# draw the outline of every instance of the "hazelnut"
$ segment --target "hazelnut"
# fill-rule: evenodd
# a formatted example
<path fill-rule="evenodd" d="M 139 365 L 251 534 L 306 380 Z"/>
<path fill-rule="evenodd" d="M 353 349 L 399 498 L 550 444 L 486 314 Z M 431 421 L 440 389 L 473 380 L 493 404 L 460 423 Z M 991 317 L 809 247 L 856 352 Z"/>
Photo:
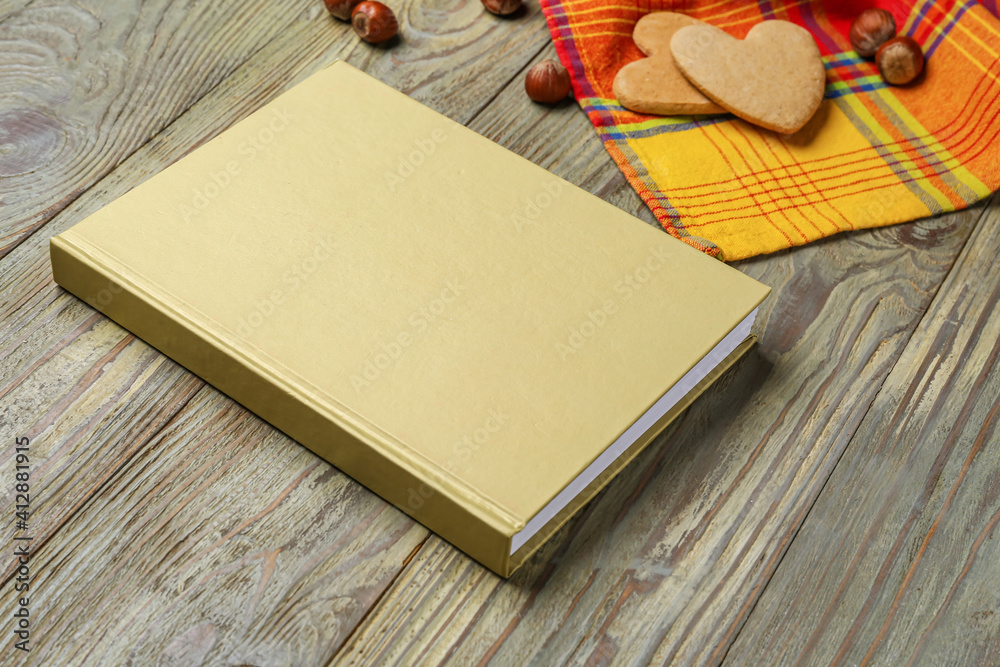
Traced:
<path fill-rule="evenodd" d="M 525 79 L 525 91 L 533 101 L 548 104 L 553 104 L 567 97 L 571 89 L 571 85 L 569 73 L 562 65 L 551 59 L 547 59 L 538 63 L 529 70 Z"/>
<path fill-rule="evenodd" d="M 878 50 L 876 56 L 876 64 L 883 79 L 888 83 L 894 85 L 904 85 L 910 83 L 920 75 L 924 67 L 924 56 L 920 46 L 913 38 L 906 36 L 898 36 L 884 43 Z"/>
<path fill-rule="evenodd" d="M 856 53 L 863 58 L 870 58 L 874 56 L 881 45 L 895 36 L 897 28 L 896 23 L 891 13 L 884 9 L 872 8 L 864 11 L 853 21 L 849 33 L 849 39 Z"/>
<path fill-rule="evenodd" d="M 497 15 L 504 16 L 512 14 L 521 8 L 522 4 L 522 0 L 481 0 L 485 8 L 492 13 Z"/>
<path fill-rule="evenodd" d="M 326 8 L 330 14 L 339 19 L 346 21 L 350 20 L 352 11 L 356 5 L 362 0 L 323 0 Z"/>
<path fill-rule="evenodd" d="M 364 0 L 355 7 L 351 14 L 351 22 L 354 30 L 362 40 L 371 43 L 379 43 L 389 40 L 398 33 L 398 22 L 391 9 L 377 0 Z"/>

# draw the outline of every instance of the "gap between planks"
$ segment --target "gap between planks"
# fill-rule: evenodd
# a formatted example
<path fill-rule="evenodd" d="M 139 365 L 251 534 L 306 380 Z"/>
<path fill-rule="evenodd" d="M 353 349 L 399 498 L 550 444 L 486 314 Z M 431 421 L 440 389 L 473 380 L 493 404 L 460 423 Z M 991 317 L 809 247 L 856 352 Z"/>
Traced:
<path fill-rule="evenodd" d="M 120 471 L 126 467 L 143 448 L 143 446 L 154 440 L 162 431 L 173 423 L 195 397 L 208 386 L 204 381 L 199 379 L 202 386 L 197 390 L 192 392 L 189 397 L 179 404 L 178 409 L 153 430 L 149 434 L 143 441 L 135 444 L 129 454 L 121 458 L 119 464 L 94 488 L 92 493 L 70 510 L 61 520 L 58 527 L 42 540 L 39 546 L 32 546 L 32 558 L 41 553 L 53 538 L 82 510 L 95 498 L 100 496 L 102 490 L 114 481 Z M 0 579 L 0 589 L 12 581 L 17 573 L 15 568 L 8 576 Z"/>
<path fill-rule="evenodd" d="M 879 388 L 873 395 L 864 413 L 854 429 L 847 445 L 837 458 L 837 462 L 832 466 L 830 475 L 823 482 L 795 530 L 776 560 L 766 583 L 760 588 L 753 603 L 736 631 L 720 656 L 719 665 L 725 665 L 730 649 L 736 642 L 781 565 L 789 549 L 808 519 L 834 472 L 854 442 L 858 432 L 872 407 L 880 395 L 886 382 L 895 369 L 902 356 L 902 352 L 893 362 L 889 370 L 879 384 Z M 943 286 L 954 271 L 960 259 L 967 251 L 967 246 L 993 205 L 1000 205 L 1000 194 L 995 192 L 984 200 L 985 205 L 973 226 L 973 230 L 964 240 L 947 271 L 943 273 L 940 281 L 929 298 L 928 305 L 902 345 L 902 351 L 907 348 L 926 317 L 930 308 Z"/>
<path fill-rule="evenodd" d="M 91 185 L 70 195 L 57 210 L 53 210 L 47 219 L 8 247 L 0 258 L 0 263 L 20 245 L 50 224 L 64 210 L 91 191 L 101 189 L 109 179 L 114 178 L 118 171 L 128 160 L 151 144 L 160 140 L 177 125 L 182 123 L 197 106 L 246 68 L 252 67 L 256 56 L 286 36 L 279 33 L 254 50 L 224 78 L 192 100 L 170 122 L 126 154 L 122 156 L 117 166 L 106 173 Z M 101 493 L 149 442 L 155 439 L 164 429 L 173 424 L 191 400 L 209 385 L 199 378 L 201 386 L 182 402 L 172 414 L 131 448 L 131 452 L 120 460 L 119 465 L 107 475 L 91 493 L 68 512 L 56 528 L 33 550 L 33 554 L 41 554 L 52 539 Z M 506 90 L 526 71 L 550 45 L 547 41 L 527 60 L 525 65 L 515 72 L 462 124 L 469 127 Z M 398 571 L 376 601 L 365 613 L 331 657 L 331 662 L 364 622 L 367 617 L 413 558 L 417 555 L 427 541 L 428 534 L 401 563 Z M 208 141 L 241 120 L 240 116 L 204 140 Z M 16 572 L 12 571 L 9 575 L 0 579 L 0 587 L 5 586 L 12 580 Z M 9 14 L 0 19 L 0 25 L 10 18 Z"/>
<path fill-rule="evenodd" d="M 540 55 L 550 47 L 549 43 L 545 43 L 536 51 L 521 69 L 514 73 L 510 79 L 505 83 L 497 88 L 496 92 L 472 115 L 464 125 L 468 127 L 472 126 L 482 113 L 494 103 L 500 96 L 504 92 L 524 73 L 530 68 L 534 66 Z"/>
<path fill-rule="evenodd" d="M 387 593 L 392 590 L 396 582 L 406 569 L 409 564 L 424 547 L 432 534 L 429 530 L 424 537 L 403 560 L 399 568 L 373 602 L 350 631 L 332 653 L 325 665 L 329 667 L 334 664 L 342 650 L 346 646 L 365 623 L 369 616 L 378 606 Z"/>
<path fill-rule="evenodd" d="M 117 166 L 106 173 L 89 187 L 81 189 L 74 193 L 71 192 L 67 198 L 59 203 L 58 209 L 52 210 L 45 221 L 37 226 L 11 245 L 4 249 L 3 253 L 0 257 L 1 261 L 23 243 L 44 228 L 56 217 L 80 198 L 96 188 L 100 187 L 105 180 L 114 175 L 120 166 L 157 139 L 177 123 L 185 119 L 194 107 L 234 76 L 257 56 L 260 52 L 283 36 L 278 34 L 271 39 L 266 41 L 253 51 L 227 76 L 209 88 L 201 95 L 191 100 L 189 104 L 166 125 L 132 150 L 121 157 Z M 10 15 L 0 20 L 0 24 L 6 21 Z M 239 122 L 242 118 L 233 120 L 233 124 Z"/>
<path fill-rule="evenodd" d="M 72 193 L 55 208 L 48 212 L 47 219 L 15 242 L 0 252 L 0 262 L 25 241 L 47 226 L 51 221 L 80 198 L 92 190 L 100 187 L 105 180 L 115 174 L 119 166 L 127 162 L 130 158 L 166 133 L 175 125 L 187 117 L 191 110 L 232 78 L 237 75 L 255 59 L 257 55 L 286 36 L 279 33 L 254 50 L 224 78 L 220 80 L 199 96 L 191 100 L 178 115 L 153 135 L 120 158 L 117 166 L 109 171 L 90 186 Z M 544 43 L 528 60 L 526 65 L 512 75 L 507 82 L 497 87 L 496 92 L 485 101 L 464 124 L 468 128 L 499 96 L 505 90 L 529 67 L 533 65 L 538 56 L 549 47 L 549 43 Z M 232 123 L 206 138 L 206 142 L 240 121 L 246 116 L 234 119 Z M 0 19 L 0 26 L 14 14 L 32 3 L 28 4 Z"/>
<path fill-rule="evenodd" d="M 420 542 L 401 562 L 398 569 L 387 585 L 346 636 L 331 655 L 330 659 L 326 663 L 326 667 L 329 667 L 335 663 L 342 650 L 365 624 L 370 615 L 378 606 L 386 595 L 393 590 L 396 582 L 416 556 L 423 550 L 431 535 L 430 530 Z M 549 44 L 544 44 L 527 62 L 524 67 L 519 70 L 503 85 L 472 115 L 464 125 L 468 127 L 508 89 L 524 72 L 535 64 L 541 54 L 549 48 Z"/>

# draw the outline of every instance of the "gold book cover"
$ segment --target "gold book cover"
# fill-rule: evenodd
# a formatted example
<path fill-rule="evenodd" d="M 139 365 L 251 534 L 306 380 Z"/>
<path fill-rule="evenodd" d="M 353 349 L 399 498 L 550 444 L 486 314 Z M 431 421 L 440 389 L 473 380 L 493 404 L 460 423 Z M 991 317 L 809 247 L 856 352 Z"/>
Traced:
<path fill-rule="evenodd" d="M 507 577 L 752 343 L 751 324 L 768 288 L 531 163 L 340 61 L 312 76 L 98 212 L 51 240 L 51 259 L 56 282 L 499 574 Z"/>

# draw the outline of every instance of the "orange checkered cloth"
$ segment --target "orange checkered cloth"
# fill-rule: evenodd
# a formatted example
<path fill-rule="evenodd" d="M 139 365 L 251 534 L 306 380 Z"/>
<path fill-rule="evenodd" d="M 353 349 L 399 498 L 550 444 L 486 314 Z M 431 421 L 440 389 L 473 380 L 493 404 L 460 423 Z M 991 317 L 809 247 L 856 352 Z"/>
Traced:
<path fill-rule="evenodd" d="M 723 2 L 716 0 L 540 0 L 560 58 L 571 74 L 575 96 L 623 173 L 669 233 L 722 260 L 735 260 L 788 248 L 848 230 L 888 225 L 967 207 L 1000 187 L 1000 30 L 996 0 L 930 2 L 845 1 Z M 817 41 L 828 73 L 825 99 L 815 117 L 802 131 L 785 137 L 729 116 L 658 117 L 634 113 L 619 105 L 612 94 L 612 80 L 622 65 L 642 57 L 631 37 L 635 22 L 646 13 L 662 10 L 683 12 L 717 26 L 741 39 L 760 20 L 784 19 L 806 27 Z M 900 31 L 921 43 L 927 58 L 924 79 L 904 88 L 884 84 L 874 64 L 855 55 L 847 37 L 852 18 L 869 6 L 883 7 L 893 13 Z"/>

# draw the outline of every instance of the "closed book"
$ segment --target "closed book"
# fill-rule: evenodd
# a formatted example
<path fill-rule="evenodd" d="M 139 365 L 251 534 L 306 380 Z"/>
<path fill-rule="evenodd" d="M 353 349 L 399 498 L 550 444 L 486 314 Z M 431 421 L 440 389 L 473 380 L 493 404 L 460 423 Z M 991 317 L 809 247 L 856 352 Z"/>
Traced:
<path fill-rule="evenodd" d="M 55 281 L 502 576 L 508 576 L 749 346 L 754 315 L 768 288 L 467 129 L 340 61 L 322 70 L 50 242 Z"/>

